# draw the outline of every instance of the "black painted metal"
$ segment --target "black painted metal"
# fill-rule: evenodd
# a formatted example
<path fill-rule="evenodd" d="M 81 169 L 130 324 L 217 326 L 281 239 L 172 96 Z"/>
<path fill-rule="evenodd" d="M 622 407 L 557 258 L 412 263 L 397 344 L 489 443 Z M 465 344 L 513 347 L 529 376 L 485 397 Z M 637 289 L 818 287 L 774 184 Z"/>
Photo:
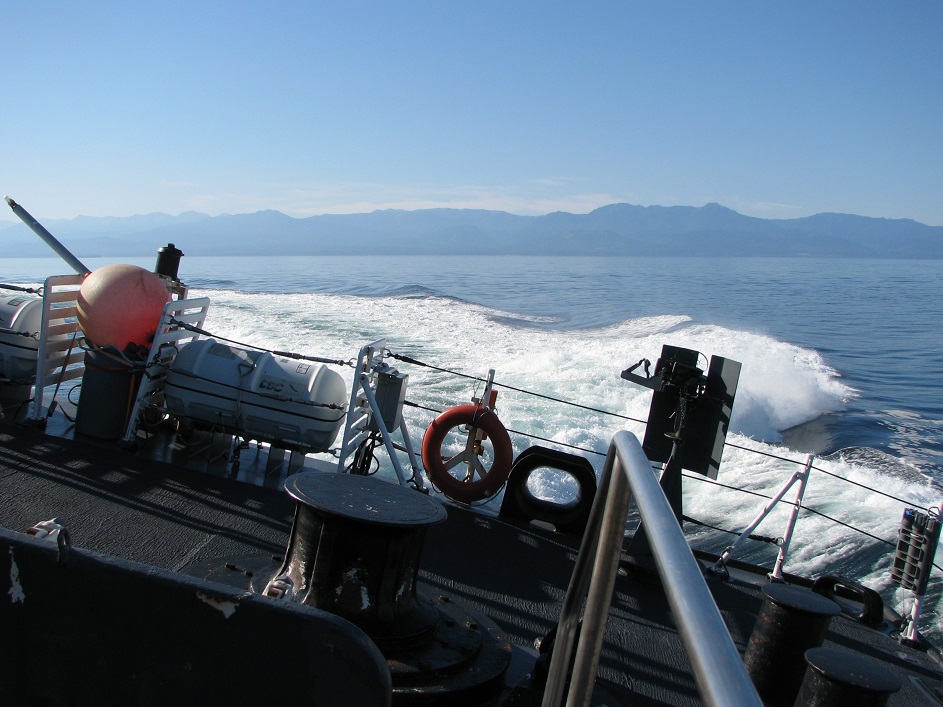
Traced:
<path fill-rule="evenodd" d="M 17 705 L 64 704 L 270 704 L 274 693 L 287 704 L 390 705 L 392 692 L 389 672 L 381 654 L 363 632 L 339 617 L 301 605 L 277 601 L 188 576 L 0 529 L 0 703 Z"/>
<path fill-rule="evenodd" d="M 763 587 L 765 598 L 744 654 L 744 659 L 748 672 L 764 702 L 771 707 L 792 705 L 799 690 L 805 670 L 804 654 L 807 649 L 821 645 L 832 617 L 841 613 L 841 609 L 835 602 L 808 589 L 788 584 L 771 584 Z"/>
<path fill-rule="evenodd" d="M 96 439 L 117 440 L 124 433 L 142 375 L 141 370 L 136 370 L 130 361 L 125 360 L 116 347 L 111 346 L 98 350 L 87 350 L 85 354 L 85 369 L 82 380 L 82 392 L 76 416 L 76 432 Z"/>
<path fill-rule="evenodd" d="M 653 377 L 643 377 L 633 373 L 635 366 L 622 372 L 623 378 L 654 390 L 644 437 L 643 450 L 652 462 L 665 462 L 660 483 L 680 525 L 683 519 L 682 496 L 682 468 L 716 479 L 720 464 L 741 368 L 740 362 L 712 356 L 707 376 L 698 366 L 701 354 L 696 351 L 664 344 Z M 640 523 L 635 531 L 629 550 L 634 565 L 651 570 L 653 566 L 650 544 L 644 526 Z"/>
<path fill-rule="evenodd" d="M 64 520 L 76 546 L 205 578 L 204 565 L 221 566 L 232 558 L 253 557 L 260 563 L 225 569 L 237 586 L 236 599 L 247 593 L 247 573 L 274 575 L 284 554 L 295 505 L 283 488 L 283 478 L 245 460 L 239 479 L 255 479 L 259 486 L 226 478 L 187 468 L 189 449 L 156 448 L 164 457 L 147 456 L 155 437 L 138 454 L 85 439 L 76 441 L 59 435 L 72 429 L 58 413 L 42 428 L 13 426 L 11 410 L 0 423 L 0 526 L 21 530 L 56 515 Z M 417 589 L 437 601 L 440 596 L 491 615 L 522 654 L 556 624 L 578 546 L 576 537 L 518 524 L 450 505 L 447 520 L 427 528 Z M 268 690 L 261 705 L 273 701 L 273 695 L 300 695 L 309 674 L 325 676 L 310 659 L 304 641 L 318 636 L 307 623 L 279 638 L 280 618 L 269 633 L 216 633 L 187 614 L 173 626 L 173 643 L 149 623 L 125 645 L 111 646 L 100 662 L 80 653 L 80 667 L 89 669 L 75 682 L 53 688 L 45 683 L 73 675 L 60 669 L 56 660 L 74 660 L 74 648 L 58 652 L 38 635 L 24 643 L 16 636 L 8 642 L 7 615 L 0 617 L 0 704 L 16 703 L 14 692 L 58 689 L 73 704 L 93 686 L 135 662 L 137 654 L 148 671 L 174 649 L 193 667 L 185 676 L 210 688 L 217 682 L 218 660 L 236 662 L 218 678 L 259 682 L 249 696 Z M 592 704 L 650 704 L 696 707 L 702 705 L 671 613 L 658 583 L 633 573 L 618 576 L 598 682 L 615 696 Z M 831 620 L 825 642 L 875 659 L 901 679 L 902 687 L 889 704 L 920 705 L 940 682 L 940 668 L 929 656 L 843 616 Z M 737 645 L 746 646 L 764 596 L 749 582 L 708 582 Z M 114 602 L 104 581 L 94 582 L 102 600 L 86 608 L 67 601 L 70 614 L 58 613 L 59 591 L 30 595 L 54 608 L 49 620 L 79 620 L 66 640 L 76 642 L 77 630 L 98 631 L 95 616 Z M 0 604 L 9 597 L 9 567 L 0 546 Z M 514 658 L 507 674 L 508 685 L 516 685 L 532 666 L 515 666 Z M 317 704 L 357 704 L 325 688 Z M 165 688 L 155 704 L 180 704 L 184 699 Z M 760 580 L 768 571 L 734 562 L 741 570 Z M 202 704 L 217 704 L 237 691 L 224 688 L 220 699 L 207 698 Z M 107 623 L 100 641 L 121 635 Z M 135 704 L 131 700 L 103 699 L 99 703 Z M 137 647 L 142 635 L 159 645 Z M 18 702 L 27 706 L 51 701 L 37 699 Z M 43 663 L 22 668 L 27 659 Z M 336 670 L 340 682 L 351 674 Z M 242 704 L 245 700 L 231 699 L 223 704 Z M 294 704 L 316 703 L 299 697 Z M 256 597 L 270 607 L 277 602 Z M 459 703 L 448 694 L 441 701 Z M 259 677 L 275 666 L 270 678 Z"/>
<path fill-rule="evenodd" d="M 667 462 L 671 456 L 685 469 L 717 478 L 720 463 L 741 368 L 741 363 L 720 357 L 712 356 L 706 377 L 698 366 L 700 355 L 697 351 L 668 345 L 664 345 L 653 376 L 648 379 L 631 372 L 635 369 L 624 370 L 621 377 L 654 390 L 644 438 L 643 447 L 649 459 L 656 462 Z M 673 443 L 684 440 L 684 444 L 680 449 Z"/>
<path fill-rule="evenodd" d="M 914 509 L 905 509 L 899 530 L 897 547 L 891 573 L 891 580 L 906 589 L 912 590 L 917 596 L 923 596 L 926 591 L 942 527 L 939 517 L 928 515 Z"/>
<path fill-rule="evenodd" d="M 596 494 L 597 482 L 593 465 L 584 457 L 533 445 L 522 452 L 512 465 L 498 517 L 507 520 L 529 522 L 536 520 L 552 524 L 558 532 L 582 535 Z M 541 468 L 555 469 L 567 473 L 577 481 L 579 497 L 568 503 L 558 503 L 538 498 L 529 490 L 527 483 L 532 473 Z"/>
<path fill-rule="evenodd" d="M 421 494 L 369 477 L 331 473 L 308 472 L 291 477 L 286 485 L 289 494 L 298 501 L 294 522 L 285 561 L 277 577 L 288 582 L 287 589 L 291 599 L 343 616 L 362 628 L 376 641 L 394 641 L 422 635 L 432 629 L 437 617 L 433 603 L 418 596 L 415 585 L 426 526 L 445 520 L 446 512 L 442 505 Z"/>
<path fill-rule="evenodd" d="M 890 696 L 900 690 L 902 681 L 880 664 L 865 657 L 836 649 L 819 647 L 808 650 L 805 654 L 808 667 L 795 703 L 796 707 L 845 707 L 851 705 L 855 707 L 881 707 L 887 703 Z"/>
<path fill-rule="evenodd" d="M 836 602 L 845 614 L 868 626 L 879 627 L 884 621 L 884 605 L 881 596 L 874 590 L 846 578 L 834 575 L 827 575 L 814 580 L 812 587 L 813 591 Z M 853 609 L 840 601 L 843 596 L 860 603 L 860 608 Z"/>
<path fill-rule="evenodd" d="M 178 271 L 181 257 L 185 254 L 177 248 L 172 242 L 166 246 L 158 249 L 158 256 L 154 272 L 159 275 L 164 275 L 174 280 L 178 280 Z"/>
<path fill-rule="evenodd" d="M 498 695 L 511 656 L 510 643 L 494 623 L 483 614 L 461 606 L 446 597 L 430 598 L 417 591 L 416 584 L 426 528 L 446 519 L 445 507 L 423 494 L 370 477 L 345 474 L 311 472 L 293 476 L 285 486 L 298 503 L 285 561 L 267 586 L 266 593 L 286 592 L 287 598 L 340 615 L 363 629 L 375 642 L 387 660 L 392 675 L 395 701 L 398 705 L 427 702 L 434 697 L 469 704 Z"/>

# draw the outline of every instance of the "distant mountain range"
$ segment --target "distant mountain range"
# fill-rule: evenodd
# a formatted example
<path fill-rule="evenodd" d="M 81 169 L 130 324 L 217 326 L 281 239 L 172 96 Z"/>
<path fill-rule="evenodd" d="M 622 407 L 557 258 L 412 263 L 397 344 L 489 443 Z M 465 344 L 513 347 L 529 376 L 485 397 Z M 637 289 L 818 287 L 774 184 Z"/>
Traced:
<path fill-rule="evenodd" d="M 457 209 L 385 210 L 359 214 L 293 218 L 276 211 L 213 217 L 191 211 L 175 216 L 157 213 L 130 217 L 79 217 L 69 220 L 39 221 L 77 257 L 133 257 L 154 255 L 159 247 L 172 242 L 187 255 L 351 255 L 356 254 L 427 255 L 698 256 L 889 258 L 943 258 L 943 227 L 928 226 L 909 219 L 883 219 L 827 212 L 803 218 L 777 220 L 748 217 L 715 203 L 699 207 L 646 207 L 620 203 L 602 207 L 587 214 L 556 212 L 541 216 L 521 216 L 499 211 Z M 22 223 L 0 225 L 0 246 L 5 257 L 40 257 L 54 255 L 51 249 Z"/>

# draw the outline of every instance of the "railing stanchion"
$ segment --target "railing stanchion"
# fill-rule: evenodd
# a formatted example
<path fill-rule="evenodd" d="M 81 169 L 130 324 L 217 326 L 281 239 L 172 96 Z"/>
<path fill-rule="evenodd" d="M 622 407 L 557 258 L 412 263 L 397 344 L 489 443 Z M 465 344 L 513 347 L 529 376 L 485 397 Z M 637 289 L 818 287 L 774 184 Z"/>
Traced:
<path fill-rule="evenodd" d="M 634 497 L 643 522 L 649 530 L 649 541 L 668 601 L 676 620 L 703 702 L 710 706 L 733 705 L 761 705 L 759 698 L 707 586 L 700 568 L 635 436 L 627 431 L 619 431 L 613 439 L 562 610 L 542 704 L 546 707 L 561 705 L 589 705 L 598 664 L 622 546 L 629 504 Z M 575 639 L 580 607 L 585 596 L 586 602 L 583 624 L 572 665 L 570 658 Z M 570 685 L 565 704 L 563 698 L 565 684 L 571 672 Z"/>
<path fill-rule="evenodd" d="M 802 502 L 814 458 L 811 453 L 807 458 L 803 469 L 799 475 L 799 485 L 790 515 L 772 572 L 768 574 L 770 580 L 776 582 L 783 582 L 782 568 L 785 562 Z"/>
<path fill-rule="evenodd" d="M 794 483 L 799 482 L 796 497 L 790 517 L 782 539 L 777 543 L 780 547 L 775 569 L 769 575 L 770 581 L 783 581 L 781 571 L 797 519 L 814 455 L 808 455 L 803 470 L 795 473 L 783 485 L 745 529 L 740 534 L 736 541 L 725 549 L 714 565 L 710 569 L 713 573 L 726 578 L 728 574 L 726 564 L 738 548 L 750 537 L 753 532 L 783 498 Z"/>

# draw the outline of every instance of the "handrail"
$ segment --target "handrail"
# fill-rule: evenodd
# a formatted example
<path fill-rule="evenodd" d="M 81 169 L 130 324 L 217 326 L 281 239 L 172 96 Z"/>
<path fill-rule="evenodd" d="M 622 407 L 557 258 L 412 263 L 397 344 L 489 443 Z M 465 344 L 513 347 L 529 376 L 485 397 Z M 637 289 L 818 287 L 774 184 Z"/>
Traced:
<path fill-rule="evenodd" d="M 634 496 L 671 609 L 674 614 L 703 702 L 710 706 L 750 705 L 761 706 L 761 702 L 706 584 L 700 567 L 690 550 L 675 516 L 655 477 L 636 436 L 625 430 L 616 433 L 610 445 L 600 483 L 563 605 L 543 700 L 544 707 L 561 705 L 589 705 L 598 665 L 606 622 L 619 563 L 629 505 Z M 585 596 L 586 606 L 566 702 L 562 702 L 582 601 Z"/>

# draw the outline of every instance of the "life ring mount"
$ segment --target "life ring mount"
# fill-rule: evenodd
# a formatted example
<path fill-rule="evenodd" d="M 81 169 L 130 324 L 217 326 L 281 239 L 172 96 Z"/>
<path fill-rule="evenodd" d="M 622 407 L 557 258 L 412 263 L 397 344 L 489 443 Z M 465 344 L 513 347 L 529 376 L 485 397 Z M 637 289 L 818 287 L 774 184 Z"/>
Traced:
<path fill-rule="evenodd" d="M 422 461 L 433 483 L 448 497 L 459 502 L 470 503 L 494 496 L 505 483 L 509 475 L 513 458 L 512 445 L 507 430 L 491 408 L 478 405 L 460 405 L 450 408 L 434 419 L 427 429 L 422 442 Z M 442 446 L 448 433 L 453 429 L 466 424 L 469 429 L 464 451 L 449 458 L 443 458 Z M 486 438 L 490 439 L 494 451 L 490 467 L 486 467 L 480 458 L 483 450 L 482 441 Z"/>

